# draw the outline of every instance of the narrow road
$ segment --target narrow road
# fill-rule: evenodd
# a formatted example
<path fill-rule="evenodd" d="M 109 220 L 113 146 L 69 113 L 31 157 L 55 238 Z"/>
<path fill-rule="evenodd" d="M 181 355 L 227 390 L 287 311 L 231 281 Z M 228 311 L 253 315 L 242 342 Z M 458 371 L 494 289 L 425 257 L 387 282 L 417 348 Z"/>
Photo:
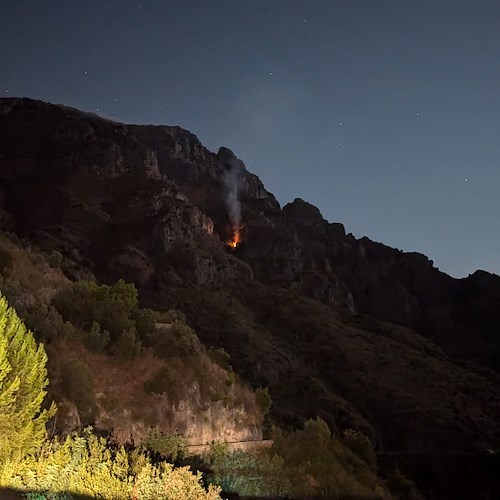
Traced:
<path fill-rule="evenodd" d="M 243 451 L 254 451 L 271 447 L 274 441 L 270 440 L 250 440 L 248 441 L 242 441 L 226 442 L 230 451 L 242 450 Z M 205 444 L 187 445 L 186 447 L 189 452 L 193 454 L 205 454 L 209 452 L 211 444 L 207 443 Z"/>

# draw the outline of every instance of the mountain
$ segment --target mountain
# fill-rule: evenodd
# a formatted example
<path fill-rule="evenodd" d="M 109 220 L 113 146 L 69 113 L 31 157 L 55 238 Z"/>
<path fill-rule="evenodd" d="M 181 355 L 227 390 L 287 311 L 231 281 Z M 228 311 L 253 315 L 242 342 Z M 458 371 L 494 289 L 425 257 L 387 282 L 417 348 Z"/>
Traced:
<path fill-rule="evenodd" d="M 281 208 L 276 199 L 227 147 L 211 153 L 192 133 L 175 126 L 126 125 L 63 106 L 22 98 L 0 99 L 0 202 L 1 230 L 24 239 L 47 255 L 56 251 L 63 255 L 62 269 L 66 277 L 112 283 L 121 278 L 136 284 L 142 306 L 159 310 L 178 309 L 184 313 L 206 347 L 225 348 L 238 375 L 253 387 L 268 386 L 274 403 L 270 420 L 284 427 L 300 426 L 307 418 L 321 416 L 332 429 L 354 427 L 368 434 L 380 452 L 417 456 L 444 452 L 459 454 L 500 447 L 500 338 L 497 333 L 500 322 L 500 277 L 480 271 L 464 279 L 454 279 L 439 271 L 425 255 L 402 252 L 365 238 L 356 239 L 339 223 L 329 223 L 314 206 L 298 198 Z M 241 240 L 232 247 L 236 233 Z"/>

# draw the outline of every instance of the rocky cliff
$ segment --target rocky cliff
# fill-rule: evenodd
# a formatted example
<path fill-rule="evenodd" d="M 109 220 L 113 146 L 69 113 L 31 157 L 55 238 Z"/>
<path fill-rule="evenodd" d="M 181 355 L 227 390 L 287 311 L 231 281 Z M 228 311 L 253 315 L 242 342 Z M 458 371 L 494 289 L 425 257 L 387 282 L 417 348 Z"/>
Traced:
<path fill-rule="evenodd" d="M 108 282 L 122 277 L 137 284 L 143 304 L 158 309 L 181 308 L 206 345 L 226 348 L 238 373 L 253 385 L 268 385 L 275 403 L 271 417 L 282 425 L 295 425 L 312 416 L 321 416 L 332 426 L 355 426 L 369 434 L 381 449 L 414 453 L 474 450 L 498 446 L 500 404 L 499 363 L 500 341 L 496 331 L 499 319 L 500 278 L 481 271 L 460 281 L 441 273 L 424 255 L 399 251 L 346 233 L 342 224 L 326 222 L 317 208 L 299 199 L 281 208 L 274 197 L 228 148 L 221 148 L 216 155 L 205 148 L 194 135 L 178 127 L 123 125 L 77 110 L 26 99 L 1 99 L 0 104 L 0 200 L 2 229 L 26 238 L 47 254 L 57 249 L 64 257 L 62 268 L 69 278 L 94 277 Z M 226 244 L 237 228 L 243 240 L 234 250 Z"/>

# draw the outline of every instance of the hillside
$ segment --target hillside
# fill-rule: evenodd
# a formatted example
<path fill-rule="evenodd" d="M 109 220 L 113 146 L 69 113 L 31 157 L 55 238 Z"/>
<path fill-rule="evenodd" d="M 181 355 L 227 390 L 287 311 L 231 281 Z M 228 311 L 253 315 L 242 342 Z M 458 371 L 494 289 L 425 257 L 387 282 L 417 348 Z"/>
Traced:
<path fill-rule="evenodd" d="M 15 257 L 10 276 L 32 291 L 33 299 L 50 307 L 55 294 L 81 278 L 111 284 L 122 278 L 138 287 L 140 307 L 159 311 L 180 310 L 202 341 L 204 357 L 211 348 L 226 350 L 244 393 L 250 388 L 268 387 L 274 403 L 268 420 L 285 428 L 300 427 L 307 419 L 321 416 L 333 430 L 354 427 L 369 435 L 379 452 L 404 454 L 409 456 L 479 452 L 500 447 L 500 340 L 498 336 L 500 278 L 480 271 L 461 281 L 440 273 L 424 255 L 404 252 L 346 234 L 342 224 L 326 222 L 317 208 L 299 199 L 281 208 L 275 198 L 229 149 L 221 148 L 216 155 L 204 148 L 195 136 L 179 127 L 123 125 L 69 108 L 26 99 L 0 99 L 0 207 L 3 249 Z M 89 365 L 102 368 L 99 393 L 111 388 L 110 374 L 133 385 L 124 375 L 131 365 L 116 366 L 107 353 L 87 353 L 75 342 L 68 342 L 69 357 L 83 357 Z M 159 407 L 159 401 L 124 398 L 117 411 L 121 415 L 138 407 Z M 41 271 L 37 260 L 61 255 L 56 271 Z M 108 427 L 117 427 L 118 417 L 108 416 Z M 234 247 L 229 244 L 237 232 L 242 241 Z M 144 358 L 135 362 L 152 369 L 153 364 Z M 22 247 L 41 257 L 20 255 Z M 137 423 L 129 417 L 125 434 Z M 131 371 L 142 382 L 139 366 Z M 256 429 L 257 420 L 250 421 L 247 430 Z M 22 245 L 11 242 L 21 237 Z"/>

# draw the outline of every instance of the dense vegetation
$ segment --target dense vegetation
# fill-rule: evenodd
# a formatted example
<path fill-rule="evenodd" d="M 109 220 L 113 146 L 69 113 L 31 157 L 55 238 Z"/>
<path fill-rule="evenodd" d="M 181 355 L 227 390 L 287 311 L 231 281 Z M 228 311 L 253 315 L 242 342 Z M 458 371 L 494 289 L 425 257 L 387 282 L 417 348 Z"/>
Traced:
<path fill-rule="evenodd" d="M 49 495 L 53 499 L 71 498 L 71 494 L 82 494 L 104 498 L 171 499 L 218 499 L 218 489 L 211 487 L 206 492 L 201 484 L 199 475 L 194 475 L 186 468 L 174 469 L 172 465 L 164 462 L 154 465 L 144 451 L 136 450 L 126 451 L 124 447 L 117 447 L 94 435 L 88 430 L 81 435 L 70 435 L 63 441 L 47 438 L 46 423 L 56 412 L 54 404 L 47 409 L 42 408 L 48 382 L 46 366 L 47 359 L 43 345 L 37 345 L 31 332 L 26 328 L 13 309 L 9 308 L 4 297 L 0 298 L 0 487 L 13 487 L 23 491 L 34 491 Z"/>
<path fill-rule="evenodd" d="M 303 429 L 285 433 L 276 429 L 273 438 L 273 445 L 256 453 L 249 453 L 241 451 L 231 451 L 224 445 L 213 445 L 210 456 L 212 473 L 211 480 L 226 490 L 249 496 L 266 496 L 347 498 L 385 498 L 388 494 L 384 483 L 376 474 L 377 468 L 375 455 L 368 439 L 360 433 L 352 430 L 346 432 L 341 436 L 334 436 L 324 421 L 317 419 L 307 421 Z"/>

